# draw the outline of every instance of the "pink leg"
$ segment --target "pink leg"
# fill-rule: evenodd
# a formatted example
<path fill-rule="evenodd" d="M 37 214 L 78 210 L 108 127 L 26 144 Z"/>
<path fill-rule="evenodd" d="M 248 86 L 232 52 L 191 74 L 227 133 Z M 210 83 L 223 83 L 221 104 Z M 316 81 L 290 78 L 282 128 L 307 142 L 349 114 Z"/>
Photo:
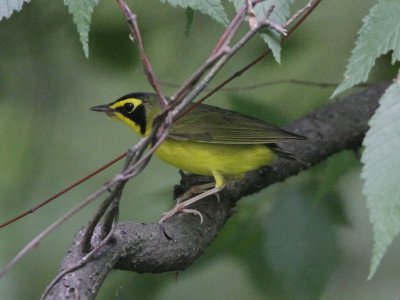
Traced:
<path fill-rule="evenodd" d="M 180 203 L 191 198 L 194 195 L 203 193 L 206 191 L 207 191 L 215 186 L 215 183 L 213 182 L 210 183 L 202 184 L 201 185 L 193 186 L 181 196 L 177 198 L 176 202 L 179 203 Z"/>
<path fill-rule="evenodd" d="M 189 213 L 196 215 L 200 217 L 200 223 L 204 222 L 203 221 L 203 217 L 202 214 L 198 211 L 194 209 L 188 209 L 187 207 L 204 198 L 211 195 L 216 194 L 224 188 L 224 186 L 220 186 L 222 187 L 215 187 L 200 194 L 194 197 L 189 199 L 182 202 L 178 202 L 173 209 L 163 214 L 163 216 L 158 223 L 162 223 L 176 214 L 180 212 Z"/>

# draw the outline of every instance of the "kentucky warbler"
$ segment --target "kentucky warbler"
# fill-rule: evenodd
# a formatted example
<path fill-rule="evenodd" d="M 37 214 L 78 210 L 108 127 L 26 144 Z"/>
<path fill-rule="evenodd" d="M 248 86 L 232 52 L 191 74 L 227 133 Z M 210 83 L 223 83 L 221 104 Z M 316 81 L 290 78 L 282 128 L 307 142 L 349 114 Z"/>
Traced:
<path fill-rule="evenodd" d="M 278 156 L 289 159 L 296 159 L 294 155 L 281 149 L 276 143 L 304 139 L 303 137 L 288 132 L 262 121 L 233 111 L 204 104 L 200 104 L 177 120 L 173 125 L 167 138 L 155 152 L 158 157 L 170 164 L 188 172 L 195 174 L 213 176 L 216 183 L 204 184 L 193 188 L 178 199 L 176 206 L 164 215 L 161 222 L 180 212 L 194 213 L 202 219 L 202 215 L 197 211 L 186 207 L 205 197 L 216 193 L 223 189 L 226 183 L 240 178 L 247 172 L 269 164 Z M 130 93 L 109 104 L 92 107 L 90 110 L 104 112 L 114 119 L 122 121 L 142 137 L 148 136 L 151 131 L 154 119 L 161 110 L 157 95 L 150 93 Z M 199 194 L 191 199 L 193 194 Z"/>

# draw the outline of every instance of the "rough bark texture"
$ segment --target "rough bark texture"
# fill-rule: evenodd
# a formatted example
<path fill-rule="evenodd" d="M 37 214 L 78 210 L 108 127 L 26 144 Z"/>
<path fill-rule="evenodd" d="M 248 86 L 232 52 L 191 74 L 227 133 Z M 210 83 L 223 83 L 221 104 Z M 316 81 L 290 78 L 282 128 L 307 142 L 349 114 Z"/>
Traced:
<path fill-rule="evenodd" d="M 162 224 L 119 223 L 113 241 L 101 249 L 94 258 L 79 269 L 64 276 L 51 290 L 44 299 L 94 299 L 103 281 L 110 271 L 114 268 L 139 272 L 150 272 L 154 273 L 183 270 L 192 264 L 203 252 L 223 227 L 237 201 L 244 196 L 257 192 L 275 182 L 281 181 L 324 160 L 335 153 L 345 149 L 355 149 L 359 147 L 368 128 L 368 121 L 378 106 L 378 100 L 388 85 L 375 85 L 360 93 L 343 98 L 314 111 L 289 125 L 285 128 L 290 131 L 307 137 L 306 141 L 298 141 L 280 145 L 285 149 L 297 155 L 302 161 L 292 161 L 281 159 L 276 160 L 273 165 L 247 174 L 243 180 L 230 184 L 220 195 L 219 203 L 212 197 L 199 203 L 195 206 L 204 216 L 204 223 L 199 225 L 199 217 L 187 214 L 179 214 Z M 83 255 L 80 251 L 80 245 L 83 234 L 83 229 L 76 234 L 72 245 L 62 263 L 61 270 L 67 268 L 80 260 Z M 185 190 L 194 183 L 204 180 L 204 177 L 191 175 L 183 177 L 181 185 L 176 188 L 176 192 Z"/>

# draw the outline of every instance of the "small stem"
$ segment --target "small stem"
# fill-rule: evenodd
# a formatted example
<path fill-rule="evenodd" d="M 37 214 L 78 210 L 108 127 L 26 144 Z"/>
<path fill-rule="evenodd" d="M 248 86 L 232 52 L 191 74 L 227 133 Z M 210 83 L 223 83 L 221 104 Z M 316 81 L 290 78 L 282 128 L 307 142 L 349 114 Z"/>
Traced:
<path fill-rule="evenodd" d="M 118 195 L 121 193 L 125 183 L 127 179 L 122 175 L 126 172 L 133 161 L 137 161 L 142 155 L 146 148 L 150 142 L 150 138 L 144 138 L 146 139 L 141 139 L 138 143 L 129 149 L 126 161 L 121 173 L 115 176 L 114 181 L 116 183 L 116 186 L 111 185 L 112 181 L 106 184 L 107 190 L 113 187 L 113 189 L 110 194 L 103 202 L 98 210 L 89 223 L 83 238 L 82 249 L 83 253 L 87 253 L 91 248 L 91 238 L 93 234 L 95 228 L 109 207 L 115 199 L 119 199 Z"/>
<path fill-rule="evenodd" d="M 123 186 L 122 186 L 119 193 L 116 197 L 112 204 L 113 204 L 104 218 L 104 222 L 101 227 L 100 239 L 102 240 L 109 234 L 112 229 L 113 225 L 116 221 L 116 219 L 119 213 L 119 203 L 121 198 Z"/>
<path fill-rule="evenodd" d="M 244 6 L 238 11 L 234 17 L 221 36 L 211 53 L 211 56 L 213 56 L 220 51 L 229 44 L 232 38 L 237 31 L 240 25 L 243 21 L 245 17 L 246 10 L 246 6 Z"/>
<path fill-rule="evenodd" d="M 131 12 L 130 8 L 126 4 L 123 0 L 117 0 L 118 3 L 125 16 L 131 30 L 131 33 L 138 45 L 141 60 L 143 65 L 144 71 L 150 83 L 156 92 L 158 96 L 160 103 L 161 107 L 165 108 L 168 104 L 168 102 L 162 93 L 154 72 L 147 55 L 145 51 L 143 42 L 142 38 L 137 21 L 137 16 Z"/>
<path fill-rule="evenodd" d="M 218 62 L 214 66 L 205 77 L 202 82 L 197 85 L 187 97 L 187 99 L 193 99 L 205 89 L 208 84 L 214 77 L 217 73 L 234 54 L 238 51 L 263 27 L 270 27 L 280 32 L 285 32 L 285 30 L 279 26 L 267 20 L 262 20 L 256 27 L 245 34 L 230 50 L 226 50 L 224 54 Z M 175 118 L 178 119 L 182 117 L 198 105 L 210 95 L 209 92 L 206 97 L 204 97 L 199 101 L 193 104 L 187 109 L 183 111 L 184 107 L 192 101 L 185 100 L 178 106 L 182 112 Z M 258 60 L 253 63 L 253 65 L 263 58 L 264 57 L 256 59 Z M 243 72 L 248 69 L 243 69 L 241 71 Z M 249 69 L 252 66 L 247 66 Z M 215 88 L 212 93 L 216 91 Z"/>
<path fill-rule="evenodd" d="M 0 279 L 4 275 L 24 256 L 30 251 L 38 245 L 40 241 L 44 239 L 48 235 L 66 221 L 94 200 L 105 191 L 107 190 L 107 186 L 104 186 L 98 190 L 88 197 L 83 201 L 71 209 L 56 221 L 50 225 L 33 239 L 0 271 Z"/>
<path fill-rule="evenodd" d="M 217 60 L 223 55 L 223 51 L 220 51 L 214 55 L 209 58 L 201 67 L 197 69 L 193 75 L 181 86 L 179 88 L 174 94 L 171 98 L 172 100 L 176 101 L 176 99 L 178 99 L 177 101 L 187 95 L 188 90 L 193 87 L 208 69 L 213 65 L 214 65 Z"/>
<path fill-rule="evenodd" d="M 301 9 L 297 12 L 301 12 L 299 14 L 295 13 L 296 17 L 297 18 L 290 18 L 288 22 L 284 25 L 287 29 L 294 21 L 298 21 L 294 24 L 294 26 L 289 29 L 288 30 L 288 36 L 296 30 L 305 20 L 313 11 L 316 7 L 320 4 L 321 0 L 310 0 L 306 6 L 305 5 L 305 9 Z M 283 40 L 284 41 L 287 37 L 284 37 Z"/>
<path fill-rule="evenodd" d="M 8 225 L 36 211 L 42 207 L 46 205 L 67 192 L 84 182 L 101 172 L 108 167 L 122 159 L 122 158 L 126 156 L 125 152 L 96 170 L 92 172 L 88 175 L 76 181 L 61 191 L 52 196 L 30 209 L 0 224 L 0 228 L 6 227 Z"/>
<path fill-rule="evenodd" d="M 104 215 L 108 208 L 114 201 L 117 197 L 119 199 L 121 195 L 123 187 L 125 182 L 120 182 L 120 183 L 116 185 L 112 192 L 101 205 L 92 219 L 89 223 L 85 232 L 84 236 L 82 240 L 82 252 L 84 253 L 88 253 L 91 249 L 92 248 L 91 241 L 92 236 L 95 229 L 102 217 Z"/>
<path fill-rule="evenodd" d="M 258 57 L 237 71 L 229 77 L 215 87 L 203 97 L 198 101 L 191 106 L 188 110 L 189 111 L 195 107 L 203 102 L 216 92 L 229 83 L 240 76 L 252 67 L 261 61 L 271 53 L 270 49 L 268 49 Z M 304 21 L 315 8 L 320 4 L 321 0 L 310 0 L 308 4 L 306 5 L 306 9 L 299 9 L 303 14 L 301 17 L 291 18 L 291 22 L 286 22 L 285 27 L 289 26 L 292 22 L 297 21 L 294 26 L 287 31 L 287 35 L 282 37 L 282 41 L 285 41 L 289 35 L 291 35 Z M 299 12 L 298 16 L 302 15 Z"/>

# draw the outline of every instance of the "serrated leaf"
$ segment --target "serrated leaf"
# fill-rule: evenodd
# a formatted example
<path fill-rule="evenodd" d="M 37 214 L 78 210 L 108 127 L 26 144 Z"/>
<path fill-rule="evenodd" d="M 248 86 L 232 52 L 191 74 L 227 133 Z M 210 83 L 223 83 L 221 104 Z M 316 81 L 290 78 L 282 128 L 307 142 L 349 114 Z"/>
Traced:
<path fill-rule="evenodd" d="M 31 1 L 29 0 L 1 0 L 0 3 L 0 21 L 4 18 L 9 18 L 12 14 L 15 11 L 19 11 L 21 10 L 24 3 L 26 2 L 27 3 Z"/>
<path fill-rule="evenodd" d="M 273 22 L 280 25 L 284 24 L 290 16 L 290 6 L 295 0 L 266 0 L 257 4 L 254 8 L 254 12 L 258 20 L 265 18 L 265 14 L 269 11 L 272 6 L 275 6 L 269 18 Z M 280 63 L 281 44 L 280 46 L 281 39 L 280 35 L 274 30 L 266 29 L 261 35 L 261 36 L 267 44 L 271 50 L 274 57 L 277 62 Z M 236 10 L 242 8 L 246 0 L 233 0 Z"/>
<path fill-rule="evenodd" d="M 369 123 L 370 127 L 363 142 L 365 149 L 362 155 L 363 168 L 361 175 L 364 181 L 363 192 L 367 199 L 367 203 L 370 213 L 370 220 L 373 224 L 374 242 L 369 277 L 370 278 L 374 275 L 388 247 L 400 230 L 400 117 L 400 84 L 397 83 L 390 86 L 380 100 L 380 105 Z"/>
<path fill-rule="evenodd" d="M 301 197 L 299 191 L 287 191 L 281 199 L 277 200 L 270 214 L 265 226 L 266 237 L 264 247 L 266 260 L 279 280 L 283 295 L 278 299 L 318 299 L 325 285 L 338 262 L 338 248 L 332 224 L 325 210 L 319 206 Z"/>
<path fill-rule="evenodd" d="M 179 6 L 183 8 L 190 8 L 194 10 L 197 10 L 204 14 L 208 15 L 215 20 L 220 23 L 224 25 L 228 25 L 228 19 L 223 6 L 222 5 L 220 0 L 159 0 L 163 3 L 168 3 L 173 6 Z"/>
<path fill-rule="evenodd" d="M 347 66 L 343 82 L 337 87 L 332 96 L 333 97 L 361 82 L 366 81 L 371 70 L 377 58 L 382 55 L 387 53 L 393 49 L 392 58 L 392 63 L 400 60 L 400 24 L 399 20 L 400 10 L 400 1 L 396 0 L 382 0 L 371 8 L 369 13 L 363 20 L 363 24 L 358 34 L 358 37 Z"/>
<path fill-rule="evenodd" d="M 88 38 L 90 28 L 91 16 L 93 12 L 95 6 L 98 4 L 99 0 L 64 0 L 64 4 L 68 6 L 68 10 L 73 16 L 73 20 L 77 27 L 77 28 L 86 58 L 89 56 L 89 49 L 88 44 L 89 36 Z"/>

